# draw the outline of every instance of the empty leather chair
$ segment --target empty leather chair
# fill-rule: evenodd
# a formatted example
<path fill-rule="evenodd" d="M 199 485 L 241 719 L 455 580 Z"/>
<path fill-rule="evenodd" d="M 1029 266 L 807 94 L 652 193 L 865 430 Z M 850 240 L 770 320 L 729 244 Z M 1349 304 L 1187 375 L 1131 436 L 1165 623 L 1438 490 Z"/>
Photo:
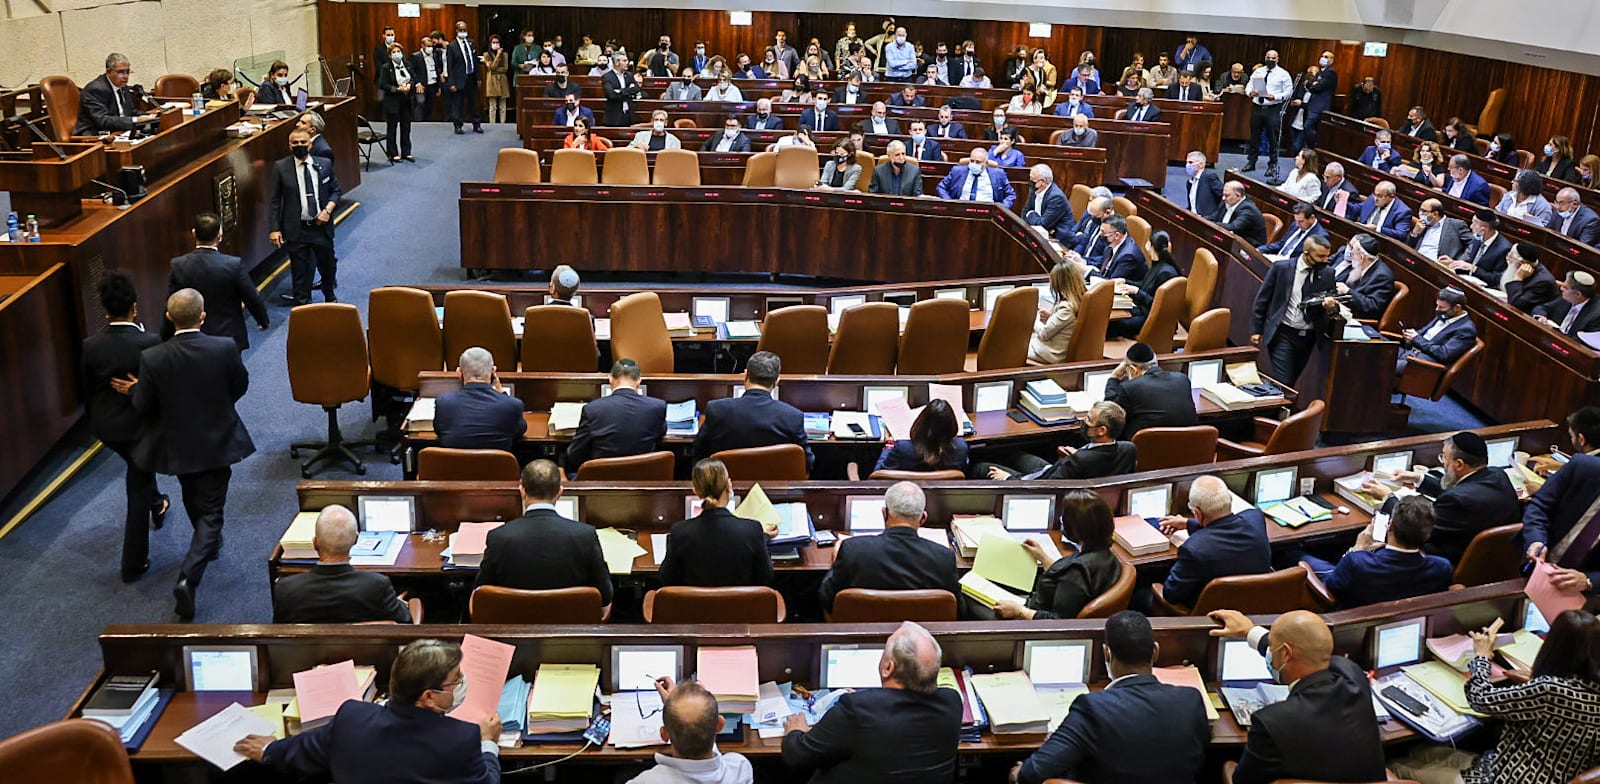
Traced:
<path fill-rule="evenodd" d="M 820 166 L 818 152 L 811 148 L 796 146 L 788 146 L 777 150 L 773 185 L 780 188 L 809 189 L 817 182 Z"/>
<path fill-rule="evenodd" d="M 1114 298 L 1114 285 L 1110 279 L 1102 279 L 1089 288 L 1080 303 L 1076 322 L 1067 349 L 1065 362 L 1075 362 L 1104 359 L 1106 335 Z"/>
<path fill-rule="evenodd" d="M 818 305 L 795 305 L 777 309 L 768 313 L 763 321 L 756 351 L 767 351 L 778 355 L 784 373 L 799 375 L 826 373 L 830 349 L 826 308 Z"/>
<path fill-rule="evenodd" d="M 1076 183 L 1071 186 L 1069 200 L 1074 216 L 1082 216 L 1086 214 L 1089 202 L 1093 199 L 1091 186 L 1080 183 Z"/>
<path fill-rule="evenodd" d="M 1404 283 L 1398 281 L 1394 282 L 1395 294 L 1386 308 L 1379 321 L 1377 327 L 1382 332 L 1400 332 L 1403 328 L 1402 321 L 1406 305 L 1410 295 L 1410 288 Z"/>
<path fill-rule="evenodd" d="M 777 156 L 777 152 L 760 152 L 752 155 L 746 162 L 744 174 L 741 183 L 742 187 L 764 188 L 773 186 Z"/>
<path fill-rule="evenodd" d="M 165 74 L 155 79 L 153 95 L 158 98 L 166 98 L 181 99 L 187 101 L 191 99 L 193 95 L 201 91 L 198 79 L 187 74 Z"/>
<path fill-rule="evenodd" d="M 804 447 L 791 443 L 720 451 L 710 456 L 724 463 L 732 480 L 738 482 L 777 481 L 805 481 L 808 477 L 808 473 Z"/>
<path fill-rule="evenodd" d="M 601 624 L 607 615 L 598 589 L 588 586 L 543 590 L 517 589 L 485 585 L 474 589 L 469 599 L 469 617 L 472 624 Z"/>
<path fill-rule="evenodd" d="M 359 311 L 355 305 L 344 303 L 317 303 L 292 308 L 289 316 L 286 356 L 292 398 L 297 402 L 322 406 L 327 416 L 327 440 L 322 442 L 295 442 L 290 445 L 291 458 L 298 458 L 300 449 L 316 450 L 301 466 L 302 477 L 311 478 L 317 464 L 334 458 L 346 462 L 356 474 L 365 474 L 365 467 L 349 446 L 372 445 L 371 441 L 345 441 L 340 430 L 337 413 L 342 404 L 361 401 L 367 396 L 371 380 L 366 341 Z"/>
<path fill-rule="evenodd" d="M 520 477 L 520 467 L 515 456 L 508 452 L 496 449 L 459 449 L 433 446 L 422 449 L 418 454 L 417 479 L 428 481 L 518 481 Z"/>
<path fill-rule="evenodd" d="M 964 472 L 958 469 L 951 469 L 927 471 L 886 469 L 872 471 L 868 478 L 874 481 L 910 481 L 917 482 L 940 481 L 958 481 L 965 478 Z"/>
<path fill-rule="evenodd" d="M 1492 182 L 1488 184 L 1491 194 L 1490 204 L 1498 205 L 1502 201 L 1506 194 L 1507 190 L 1504 186 Z M 1518 168 L 1531 169 L 1535 162 L 1532 153 L 1518 149 L 1518 154 L 1522 161 Z"/>
<path fill-rule="evenodd" d="M 0 742 L 0 779 L 17 782 L 72 782 L 76 784 L 133 784 L 135 780 L 129 759 L 117 732 L 106 723 L 88 719 L 67 719 L 24 731 Z"/>
<path fill-rule="evenodd" d="M 598 170 L 594 151 L 579 149 L 559 149 L 553 151 L 550 178 L 551 184 L 566 184 L 581 185 L 598 183 Z"/>
<path fill-rule="evenodd" d="M 1396 391 L 1401 394 L 1428 398 L 1433 401 L 1438 401 L 1447 393 L 1461 373 L 1473 363 L 1485 349 L 1485 343 L 1482 338 L 1477 338 L 1475 345 L 1448 367 L 1443 366 L 1423 358 L 1413 357 L 1408 360 L 1405 371 L 1398 380 Z"/>
<path fill-rule="evenodd" d="M 524 315 L 524 333 L 521 345 L 521 371 L 526 372 L 596 372 L 598 364 L 598 350 L 591 313 L 583 308 L 565 305 L 537 305 L 526 308 Z"/>
<path fill-rule="evenodd" d="M 660 298 L 654 291 L 632 293 L 616 301 L 610 310 L 611 332 L 611 352 L 614 359 L 628 358 L 635 361 L 644 375 L 673 373 L 674 357 L 672 343 L 665 324 Z"/>
<path fill-rule="evenodd" d="M 849 588 L 836 594 L 832 611 L 826 620 L 833 623 L 928 622 L 956 621 L 956 597 L 948 591 L 940 589 L 892 590 Z"/>
<path fill-rule="evenodd" d="M 679 118 L 673 121 L 673 128 L 688 129 L 698 128 L 696 121 L 692 118 Z"/>
<path fill-rule="evenodd" d="M 1324 588 L 1320 593 L 1311 581 L 1311 572 L 1303 565 L 1298 565 L 1266 574 L 1229 576 L 1214 578 L 1202 590 L 1193 607 L 1188 608 L 1168 603 L 1157 589 L 1155 593 L 1155 607 L 1168 614 L 1201 616 L 1218 609 L 1235 609 L 1248 615 L 1274 615 L 1299 610 L 1322 611 L 1333 605 Z"/>
<path fill-rule="evenodd" d="M 1519 163 L 1518 168 L 1525 169 L 1532 169 L 1536 162 L 1536 157 L 1531 151 L 1523 149 L 1517 149 L 1517 155 Z M 1503 192 L 1498 194 L 1494 194 L 1495 189 L 1501 187 L 1493 183 L 1490 183 L 1491 191 L 1493 198 L 1492 203 L 1497 205 L 1503 196 Z"/>
<path fill-rule="evenodd" d="M 975 370 L 980 371 L 1024 367 L 1027 363 L 1028 348 L 1038 309 L 1039 289 L 1030 285 L 1023 285 L 1006 292 L 996 299 L 977 350 Z"/>
<path fill-rule="evenodd" d="M 856 155 L 857 162 L 862 168 L 861 173 L 857 181 L 857 190 L 862 193 L 870 193 L 870 181 L 875 168 L 878 162 L 876 157 L 868 150 L 857 150 Z"/>
<path fill-rule="evenodd" d="M 897 373 L 904 375 L 933 375 L 963 372 L 970 333 L 969 307 L 965 300 L 935 298 L 920 301 L 912 304 L 898 351 Z"/>
<path fill-rule="evenodd" d="M 1469 543 L 1456 566 L 1452 579 L 1453 583 L 1468 587 L 1521 577 L 1521 567 L 1524 561 L 1523 552 L 1519 547 L 1519 538 L 1522 528 L 1520 523 L 1490 527 L 1477 533 Z"/>
<path fill-rule="evenodd" d="M 843 311 L 828 359 L 827 373 L 847 375 L 889 375 L 894 373 L 899 349 L 899 319 L 897 306 L 887 302 L 875 302 L 854 306 Z"/>
<path fill-rule="evenodd" d="M 576 475 L 576 481 L 620 481 L 624 482 L 647 481 L 670 481 L 674 478 L 675 458 L 671 451 L 659 451 L 638 455 L 590 459 L 581 464 Z"/>
<path fill-rule="evenodd" d="M 1278 421 L 1263 417 L 1254 417 L 1255 439 L 1250 441 L 1236 442 L 1226 439 L 1218 439 L 1217 458 L 1223 460 L 1260 456 L 1268 456 L 1315 449 L 1325 411 L 1325 403 L 1320 400 L 1313 400 L 1305 409 Z"/>
<path fill-rule="evenodd" d="M 1184 346 L 1184 352 L 1191 353 L 1219 349 L 1227 347 L 1228 335 L 1231 324 L 1231 311 L 1226 308 L 1217 308 L 1205 312 L 1190 322 L 1187 336 Z"/>
<path fill-rule="evenodd" d="M 1390 128 L 1388 121 L 1382 117 L 1375 116 L 1373 117 L 1366 118 L 1365 122 L 1383 128 Z"/>
<path fill-rule="evenodd" d="M 369 297 L 367 334 L 369 345 L 372 379 L 376 384 L 407 394 L 416 394 L 420 389 L 418 374 L 423 371 L 438 371 L 444 367 L 442 332 L 432 298 L 425 290 L 407 287 L 382 287 L 371 291 Z"/>
<path fill-rule="evenodd" d="M 631 147 L 614 147 L 605 151 L 601 177 L 602 184 L 623 185 L 649 185 L 648 159 L 644 150 Z"/>
<path fill-rule="evenodd" d="M 1182 323 L 1186 328 L 1190 327 L 1192 320 L 1212 309 L 1212 302 L 1218 275 L 1218 262 L 1215 257 L 1209 250 L 1202 248 L 1195 251 L 1187 278 L 1186 295 L 1188 302 L 1187 312 L 1183 315 Z"/>
<path fill-rule="evenodd" d="M 443 324 L 444 358 L 448 369 L 455 370 L 461 353 L 471 347 L 481 347 L 493 354 L 496 370 L 503 372 L 516 371 L 518 357 L 508 301 L 504 295 L 482 291 L 459 290 L 447 292 L 444 298 L 444 320 Z"/>
<path fill-rule="evenodd" d="M 498 153 L 492 182 L 511 184 L 537 184 L 543 181 L 538 152 L 521 148 L 502 148 Z"/>
<path fill-rule="evenodd" d="M 80 104 L 80 88 L 69 76 L 53 75 L 42 78 L 39 82 L 42 100 L 48 113 L 49 129 L 55 142 L 70 142 L 77 123 Z"/>
<path fill-rule="evenodd" d="M 1479 138 L 1493 137 L 1498 131 L 1500 118 L 1507 98 L 1508 92 L 1506 88 L 1500 87 L 1491 91 L 1475 123 L 1465 123 L 1467 130 Z"/>
<path fill-rule="evenodd" d="M 1118 578 L 1111 587 L 1084 606 L 1075 617 L 1079 619 L 1091 619 L 1108 618 L 1117 613 L 1128 609 L 1133 591 L 1137 581 L 1137 569 L 1129 563 L 1121 562 L 1121 571 Z"/>
<path fill-rule="evenodd" d="M 1181 315 L 1188 307 L 1187 296 L 1187 278 L 1180 276 L 1169 279 L 1159 286 L 1152 300 L 1150 311 L 1135 341 L 1147 343 L 1158 354 L 1169 354 L 1173 352 L 1176 332 Z"/>
<path fill-rule="evenodd" d="M 1283 227 L 1283 221 L 1279 216 L 1267 212 L 1263 212 L 1263 216 L 1266 232 L 1266 237 L 1269 242 L 1275 241 L 1278 238 Z"/>
<path fill-rule="evenodd" d="M 1126 219 L 1137 215 L 1137 207 L 1133 202 L 1125 197 L 1119 196 L 1113 196 L 1112 201 L 1114 212 Z"/>
<path fill-rule="evenodd" d="M 1131 215 L 1127 217 L 1128 235 L 1142 251 L 1146 246 L 1152 232 L 1149 222 L 1137 215 Z"/>
<path fill-rule="evenodd" d="M 1134 435 L 1133 442 L 1137 451 L 1136 471 L 1141 472 L 1207 464 L 1214 461 L 1219 434 L 1215 427 L 1203 425 L 1184 427 L 1162 427 L 1144 428 Z"/>
<path fill-rule="evenodd" d="M 772 588 L 763 586 L 713 587 L 668 586 L 646 593 L 643 610 L 646 622 L 661 624 L 756 624 L 781 623 L 786 616 L 786 607 L 782 595 Z"/>
<path fill-rule="evenodd" d="M 246 85 L 240 85 L 234 90 L 233 97 L 239 104 L 242 109 L 247 109 L 252 106 L 257 92 L 256 88 Z"/>
<path fill-rule="evenodd" d="M 667 149 L 657 153 L 652 179 L 653 185 L 697 187 L 702 185 L 697 153 L 691 150 L 679 149 Z"/>

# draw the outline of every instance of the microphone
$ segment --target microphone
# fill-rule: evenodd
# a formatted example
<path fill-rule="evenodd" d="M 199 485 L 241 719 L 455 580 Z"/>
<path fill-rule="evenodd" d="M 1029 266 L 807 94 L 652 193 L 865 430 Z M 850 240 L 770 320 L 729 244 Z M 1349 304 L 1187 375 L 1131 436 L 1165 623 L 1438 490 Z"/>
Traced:
<path fill-rule="evenodd" d="M 18 123 L 27 127 L 39 140 L 44 142 L 62 161 L 67 160 L 69 156 L 60 148 L 56 142 L 36 126 L 33 121 L 20 113 L 7 119 L 7 123 Z"/>
<path fill-rule="evenodd" d="M 136 98 L 145 103 L 154 106 L 158 111 L 161 106 L 152 99 L 146 92 L 145 88 L 141 85 L 134 84 L 127 88 Z"/>
<path fill-rule="evenodd" d="M 116 194 L 120 194 L 121 198 L 121 204 L 114 199 L 112 200 L 113 205 L 122 208 L 126 208 L 131 202 L 128 192 L 123 189 L 97 179 L 91 179 L 91 183 L 95 184 L 108 189 Z"/>

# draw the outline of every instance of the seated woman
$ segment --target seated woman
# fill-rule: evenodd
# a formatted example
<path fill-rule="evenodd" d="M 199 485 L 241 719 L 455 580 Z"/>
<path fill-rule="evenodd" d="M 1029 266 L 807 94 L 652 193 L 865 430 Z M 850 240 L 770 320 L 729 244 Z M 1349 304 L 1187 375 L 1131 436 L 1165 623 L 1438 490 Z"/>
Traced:
<path fill-rule="evenodd" d="M 996 144 L 990 147 L 988 151 L 989 157 L 987 165 L 995 167 L 1023 167 L 1027 165 L 1024 154 L 1014 146 L 1022 141 L 1017 127 L 1008 125 L 998 132 L 999 139 Z"/>
<path fill-rule="evenodd" d="M 1519 156 L 1514 138 L 1509 133 L 1500 133 L 1493 137 L 1485 154 L 1486 158 L 1514 166 L 1519 166 Z"/>
<path fill-rule="evenodd" d="M 1122 281 L 1115 282 L 1115 293 L 1132 298 L 1133 306 L 1130 317 L 1110 321 L 1107 329 L 1108 338 L 1136 338 L 1149 316 L 1156 290 L 1168 280 L 1182 274 L 1172 257 L 1170 235 L 1165 231 L 1156 231 L 1150 237 L 1144 250 L 1151 266 L 1138 286 Z"/>
<path fill-rule="evenodd" d="M 1308 147 L 1302 149 L 1295 155 L 1295 167 L 1284 181 L 1276 187 L 1280 190 L 1294 196 L 1302 201 L 1316 201 L 1321 194 L 1322 180 L 1315 149 Z"/>
<path fill-rule="evenodd" d="M 772 582 L 773 568 L 767 545 L 768 538 L 760 522 L 736 516 L 727 508 L 731 498 L 731 482 L 725 465 L 719 459 L 710 458 L 697 462 L 692 471 L 692 486 L 701 503 L 701 514 L 674 524 L 667 536 L 667 550 L 661 562 L 659 574 L 662 584 L 707 587 L 766 585 Z"/>
<path fill-rule="evenodd" d="M 790 146 L 797 146 L 815 149 L 816 145 L 809 129 L 801 127 L 793 134 L 780 136 L 777 141 L 768 147 L 769 151 L 775 150 Z"/>
<path fill-rule="evenodd" d="M 1407 161 L 1404 168 L 1408 170 L 1415 169 L 1415 174 L 1411 177 L 1418 183 L 1431 188 L 1444 188 L 1447 175 L 1447 158 L 1442 152 L 1438 143 L 1430 141 L 1423 141 L 1418 144 L 1413 161 Z"/>
<path fill-rule="evenodd" d="M 668 113 L 663 110 L 657 109 L 651 115 L 651 128 L 639 131 L 628 146 L 648 151 L 659 151 L 665 149 L 681 149 L 681 141 L 674 135 L 667 132 Z"/>
<path fill-rule="evenodd" d="M 863 169 L 856 159 L 856 145 L 847 138 L 838 141 L 833 148 L 833 156 L 824 159 L 815 188 L 822 189 L 855 190 Z"/>
<path fill-rule="evenodd" d="M 959 425 L 952 407 L 945 400 L 935 399 L 927 404 L 912 424 L 910 438 L 896 441 L 884 449 L 873 470 L 934 471 L 955 469 L 964 470 L 968 461 L 968 446 L 959 433 Z"/>
<path fill-rule="evenodd" d="M 235 86 L 235 77 L 231 70 L 224 68 L 219 68 L 213 70 L 207 77 L 201 88 L 202 97 L 207 100 L 230 100 Z"/>
<path fill-rule="evenodd" d="M 1076 322 L 1077 313 L 1086 289 L 1084 274 L 1073 261 L 1065 260 L 1053 266 L 1050 275 L 1050 288 L 1054 301 L 1047 307 L 1040 307 L 1030 342 L 1028 356 L 1029 361 L 1040 364 L 1055 364 L 1064 362 Z"/>
<path fill-rule="evenodd" d="M 1025 78 L 1019 93 L 1010 100 L 1006 108 L 1008 115 L 1037 115 L 1043 113 L 1044 103 L 1044 89 Z"/>
<path fill-rule="evenodd" d="M 1078 544 L 1078 551 L 1049 563 L 1045 551 L 1030 537 L 1023 545 L 1044 570 L 1025 603 L 1009 599 L 1002 600 L 995 608 L 996 615 L 1004 619 L 1038 620 L 1075 617 L 1085 606 L 1115 585 L 1125 567 L 1111 550 L 1114 528 L 1112 510 L 1097 492 L 1079 489 L 1068 493 L 1062 503 L 1063 540 L 1071 539 Z"/>
<path fill-rule="evenodd" d="M 1447 148 L 1453 151 L 1465 152 L 1471 154 L 1477 154 L 1476 137 L 1459 117 L 1451 117 L 1440 129 L 1442 136 L 1440 141 Z"/>
<path fill-rule="evenodd" d="M 1574 183 L 1578 182 L 1572 145 L 1569 137 L 1557 135 L 1551 138 L 1543 148 L 1543 157 L 1537 165 L 1536 170 L 1545 177 Z"/>
<path fill-rule="evenodd" d="M 563 147 L 567 149 L 584 149 L 592 151 L 602 151 L 610 149 L 612 143 L 605 138 L 593 132 L 588 119 L 579 115 L 573 122 L 573 130 L 564 138 Z"/>
<path fill-rule="evenodd" d="M 1589 154 L 1580 159 L 1577 167 L 1578 181 L 1584 187 L 1591 189 L 1600 188 L 1600 155 Z"/>

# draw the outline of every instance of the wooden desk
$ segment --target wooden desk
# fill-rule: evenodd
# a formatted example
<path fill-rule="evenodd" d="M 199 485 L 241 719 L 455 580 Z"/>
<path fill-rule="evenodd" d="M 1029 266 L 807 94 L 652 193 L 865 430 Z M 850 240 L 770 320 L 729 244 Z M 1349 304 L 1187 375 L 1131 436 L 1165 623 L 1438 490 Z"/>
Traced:
<path fill-rule="evenodd" d="M 174 126 L 137 142 L 114 142 L 106 146 L 108 172 L 115 172 L 126 166 L 144 166 L 147 182 L 155 180 L 179 168 L 226 138 L 226 128 L 241 119 L 241 108 L 235 100 L 205 110 L 198 117 L 187 110 L 167 110 L 178 112 L 179 121 Z"/>
<path fill-rule="evenodd" d="M 74 305 L 77 293 L 68 264 L 58 263 L 36 276 L 5 276 L 4 296 L 0 298 L 0 383 L 13 392 L 0 396 L 0 429 L 7 433 L 7 448 L 0 450 L 0 498 L 9 495 L 80 417 L 82 393 L 76 342 L 70 338 L 78 332 Z"/>
<path fill-rule="evenodd" d="M 62 225 L 82 214 L 81 191 L 92 180 L 104 176 L 106 168 L 106 154 L 104 146 L 96 143 L 64 143 L 56 145 L 68 158 L 62 159 L 45 144 L 35 143 L 20 152 L 0 154 L 0 190 L 10 191 L 12 208 L 24 222 L 30 214 L 36 216 L 42 228 L 50 228 Z"/>

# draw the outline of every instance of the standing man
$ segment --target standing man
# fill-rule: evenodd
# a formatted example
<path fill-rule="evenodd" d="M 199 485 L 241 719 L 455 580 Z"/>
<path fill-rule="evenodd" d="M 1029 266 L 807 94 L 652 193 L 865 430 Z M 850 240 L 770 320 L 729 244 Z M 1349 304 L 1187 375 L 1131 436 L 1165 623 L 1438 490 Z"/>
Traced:
<path fill-rule="evenodd" d="M 1569 415 L 1566 421 L 1573 455 L 1530 499 L 1525 513 L 1521 541 L 1529 560 L 1546 560 L 1558 566 L 1551 582 L 1559 589 L 1591 591 L 1600 580 L 1600 407 L 1586 406 Z"/>
<path fill-rule="evenodd" d="M 1278 176 L 1278 162 L 1284 105 L 1293 88 L 1293 78 L 1287 70 L 1279 66 L 1279 56 L 1277 50 L 1268 50 L 1263 63 L 1252 72 L 1247 87 L 1247 94 L 1253 103 L 1247 164 L 1241 171 L 1254 172 L 1264 135 L 1270 151 L 1266 174 L 1268 180 L 1276 180 Z"/>
<path fill-rule="evenodd" d="M 456 134 L 464 134 L 463 125 L 470 117 L 473 133 L 483 133 L 479 111 L 477 86 L 482 81 L 476 46 L 470 39 L 465 21 L 457 21 L 456 26 L 456 39 L 450 43 L 446 55 L 446 83 L 449 97 L 448 110 Z"/>
<path fill-rule="evenodd" d="M 907 39 L 905 27 L 897 27 L 894 32 L 893 41 L 883 48 L 883 63 L 885 78 L 890 81 L 911 81 L 919 69 L 915 48 Z"/>
<path fill-rule="evenodd" d="M 396 42 L 395 29 L 391 26 L 386 25 L 383 29 L 381 42 L 375 46 L 372 59 L 368 63 L 372 71 L 374 85 L 377 81 L 377 76 L 381 67 L 390 62 L 388 51 L 390 46 Z"/>
<path fill-rule="evenodd" d="M 172 260 L 169 276 L 169 294 L 185 288 L 198 290 L 210 309 L 202 331 L 206 334 L 227 337 L 234 340 L 241 352 L 249 347 L 248 331 L 245 324 L 243 310 L 247 308 L 261 331 L 269 327 L 268 313 L 255 285 L 237 257 L 221 253 L 218 246 L 221 238 L 221 220 L 210 212 L 197 215 L 192 233 L 196 246 L 196 250 Z M 163 337 L 170 338 L 174 329 L 170 321 L 163 324 Z"/>
<path fill-rule="evenodd" d="M 643 76 L 631 75 L 628 71 L 629 59 L 623 54 L 614 54 L 612 62 L 614 66 L 602 76 L 601 83 L 606 103 L 603 123 L 607 126 L 630 126 L 636 124 L 637 118 L 633 104 L 643 98 Z"/>
<path fill-rule="evenodd" d="M 127 90 L 132 68 L 127 57 L 119 53 L 111 53 L 105 59 L 105 71 L 83 87 L 80 93 L 80 103 L 74 135 L 93 135 L 130 131 L 137 122 L 146 122 L 155 118 L 155 114 L 140 114 L 135 97 Z"/>
<path fill-rule="evenodd" d="M 183 289 L 168 297 L 166 314 L 177 329 L 173 339 L 144 351 L 132 388 L 133 404 L 147 425 L 135 450 L 135 461 L 149 472 L 176 475 L 182 488 L 184 508 L 195 531 L 174 588 L 176 614 L 187 621 L 195 616 L 195 594 L 209 562 L 216 559 L 222 543 L 222 532 L 231 466 L 252 454 L 256 449 L 234 405 L 248 390 L 249 376 L 232 339 L 202 334 L 200 327 L 205 318 L 204 299 L 195 289 Z"/>
<path fill-rule="evenodd" d="M 309 132 L 296 128 L 290 135 L 290 156 L 275 162 L 271 184 L 269 225 L 272 229 L 269 238 L 274 247 L 285 247 L 291 261 L 292 293 L 282 297 L 295 306 L 310 303 L 313 268 L 320 275 L 325 302 L 336 302 L 337 259 L 334 250 L 333 211 L 342 193 L 331 167 L 310 156 L 311 140 Z"/>
<path fill-rule="evenodd" d="M 1296 103 L 1304 106 L 1303 135 L 1302 133 L 1303 147 L 1317 148 L 1317 124 L 1322 114 L 1330 108 L 1338 86 L 1338 75 L 1333 66 L 1333 53 L 1325 50 L 1320 56 L 1317 73 L 1302 84 L 1302 96 Z"/>
<path fill-rule="evenodd" d="M 1207 217 L 1216 213 L 1221 204 L 1223 193 L 1223 184 L 1220 177 L 1208 167 L 1208 160 L 1204 152 L 1197 150 L 1187 153 L 1185 169 L 1188 178 L 1186 188 L 1189 210 L 1197 215 Z"/>
<path fill-rule="evenodd" d="M 442 90 L 446 73 L 445 60 L 437 39 L 432 36 L 422 38 L 419 50 L 411 55 L 411 73 L 423 88 L 416 96 L 418 112 L 415 117 L 419 121 L 431 121 L 434 105 Z"/>
<path fill-rule="evenodd" d="M 1331 297 L 1336 288 L 1335 276 L 1327 263 L 1332 247 L 1325 236 L 1309 235 L 1302 243 L 1303 250 L 1298 259 L 1286 259 L 1272 264 L 1255 298 L 1250 339 L 1251 344 L 1264 347 L 1272 377 L 1286 384 L 1294 385 L 1328 326 L 1330 314 L 1337 311 L 1338 303 Z"/>

